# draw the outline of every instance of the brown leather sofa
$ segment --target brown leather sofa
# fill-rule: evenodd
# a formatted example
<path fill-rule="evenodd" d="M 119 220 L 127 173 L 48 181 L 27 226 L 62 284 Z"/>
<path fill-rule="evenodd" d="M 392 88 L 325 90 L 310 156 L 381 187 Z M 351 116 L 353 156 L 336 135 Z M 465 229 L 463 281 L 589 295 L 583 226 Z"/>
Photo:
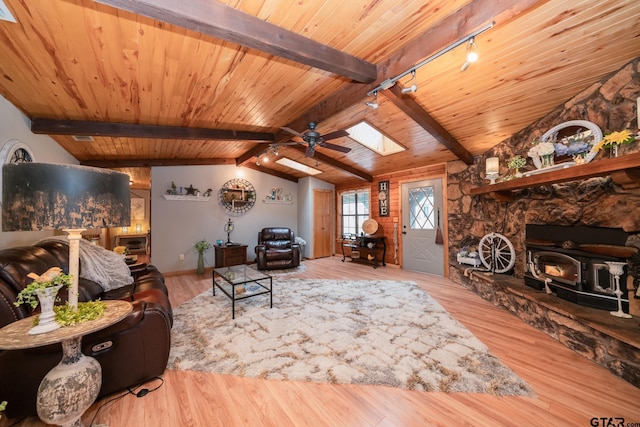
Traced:
<path fill-rule="evenodd" d="M 268 270 L 292 268 L 299 266 L 300 260 L 300 245 L 295 242 L 295 237 L 293 232 L 290 228 L 276 227 L 263 228 L 258 234 L 258 244 L 255 248 L 257 269 L 262 270 Z"/>
<path fill-rule="evenodd" d="M 123 299 L 133 303 L 133 310 L 125 319 L 110 327 L 82 338 L 82 349 L 84 354 L 95 358 L 102 365 L 102 385 L 99 396 L 104 396 L 145 382 L 163 374 L 168 360 L 171 340 L 172 312 L 163 276 L 154 266 L 146 265 L 132 266 L 133 284 L 106 292 L 97 283 L 79 277 L 79 301 Z M 32 315 L 30 306 L 14 306 L 18 292 L 32 280 L 26 277 L 30 271 L 40 275 L 50 267 L 58 266 L 68 273 L 68 246 L 63 242 L 47 241 L 33 246 L 23 246 L 0 250 L 0 327 Z M 39 383 L 49 370 L 59 363 L 62 356 L 61 343 L 33 349 L 23 350 L 0 351 L 0 401 L 8 401 L 6 412 L 8 419 L 36 414 L 36 396 Z M 67 297 L 61 292 L 62 300 Z M 80 277 L 83 272 L 80 264 Z"/>

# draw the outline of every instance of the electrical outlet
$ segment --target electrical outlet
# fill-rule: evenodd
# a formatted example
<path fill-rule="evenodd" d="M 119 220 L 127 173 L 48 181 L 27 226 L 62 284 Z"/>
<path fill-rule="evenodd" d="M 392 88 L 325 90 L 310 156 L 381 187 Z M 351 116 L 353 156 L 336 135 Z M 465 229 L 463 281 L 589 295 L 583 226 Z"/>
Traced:
<path fill-rule="evenodd" d="M 180 261 L 184 261 L 184 254 L 179 254 L 179 259 Z"/>

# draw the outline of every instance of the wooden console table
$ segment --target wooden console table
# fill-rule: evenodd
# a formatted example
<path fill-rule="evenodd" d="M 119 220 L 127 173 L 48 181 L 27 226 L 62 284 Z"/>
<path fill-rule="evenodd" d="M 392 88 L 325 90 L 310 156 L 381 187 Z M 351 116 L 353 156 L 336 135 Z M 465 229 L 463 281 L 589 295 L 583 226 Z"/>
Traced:
<path fill-rule="evenodd" d="M 215 255 L 215 268 L 228 267 L 234 265 L 247 264 L 247 249 L 248 245 L 243 244 L 231 245 L 223 245 L 214 245 Z"/>
<path fill-rule="evenodd" d="M 386 252 L 386 245 L 385 236 L 378 236 L 374 235 L 364 236 L 360 236 L 352 234 L 343 235 L 342 244 L 343 263 L 348 257 L 351 261 L 364 263 L 372 265 L 374 269 L 380 264 L 386 266 L 385 260 Z M 348 253 L 344 252 L 346 247 Z"/>
<path fill-rule="evenodd" d="M 128 234 L 126 235 L 120 235 L 116 236 L 116 246 L 126 246 L 129 250 L 130 253 L 144 253 L 149 254 L 148 249 L 149 243 L 148 238 L 148 234 Z"/>

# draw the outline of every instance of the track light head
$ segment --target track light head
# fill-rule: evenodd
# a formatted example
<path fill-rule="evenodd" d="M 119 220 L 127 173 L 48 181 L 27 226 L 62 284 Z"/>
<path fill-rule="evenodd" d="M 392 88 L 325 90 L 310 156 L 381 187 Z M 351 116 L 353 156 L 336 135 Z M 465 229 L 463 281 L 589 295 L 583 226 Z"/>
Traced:
<path fill-rule="evenodd" d="M 403 87 L 401 91 L 403 95 L 404 94 L 413 93 L 417 92 L 417 86 L 415 83 L 408 87 Z"/>
<path fill-rule="evenodd" d="M 479 56 L 478 53 L 478 49 L 474 37 L 471 37 L 467 45 L 466 57 L 465 63 L 461 66 L 461 71 L 465 71 L 471 64 L 477 61 Z"/>
<path fill-rule="evenodd" d="M 404 94 L 413 93 L 417 92 L 417 85 L 415 82 L 416 74 L 416 70 L 415 69 L 411 70 L 412 79 L 409 81 L 414 83 L 410 86 L 405 86 L 401 89 L 401 93 Z"/>
<path fill-rule="evenodd" d="M 373 100 L 371 101 L 366 102 L 365 105 L 373 109 L 378 109 L 379 105 L 377 101 L 378 92 L 376 90 L 373 94 Z"/>

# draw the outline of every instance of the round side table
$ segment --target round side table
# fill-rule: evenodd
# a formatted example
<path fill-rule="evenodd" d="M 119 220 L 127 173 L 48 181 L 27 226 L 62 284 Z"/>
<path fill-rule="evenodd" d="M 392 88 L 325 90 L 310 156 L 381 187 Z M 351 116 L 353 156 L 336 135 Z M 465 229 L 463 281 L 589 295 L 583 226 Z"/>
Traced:
<path fill-rule="evenodd" d="M 63 351 L 62 360 L 43 379 L 38 389 L 37 402 L 37 411 L 40 418 L 44 423 L 66 426 L 83 427 L 81 416 L 93 403 L 98 395 L 101 385 L 101 366 L 94 358 L 86 356 L 81 352 L 81 342 L 82 336 L 101 330 L 122 320 L 132 311 L 132 305 L 126 301 L 105 301 L 106 307 L 105 313 L 100 318 L 37 335 L 29 335 L 28 330 L 34 325 L 30 317 L 12 323 L 0 329 L 0 350 L 13 350 L 33 348 L 61 342 Z"/>

